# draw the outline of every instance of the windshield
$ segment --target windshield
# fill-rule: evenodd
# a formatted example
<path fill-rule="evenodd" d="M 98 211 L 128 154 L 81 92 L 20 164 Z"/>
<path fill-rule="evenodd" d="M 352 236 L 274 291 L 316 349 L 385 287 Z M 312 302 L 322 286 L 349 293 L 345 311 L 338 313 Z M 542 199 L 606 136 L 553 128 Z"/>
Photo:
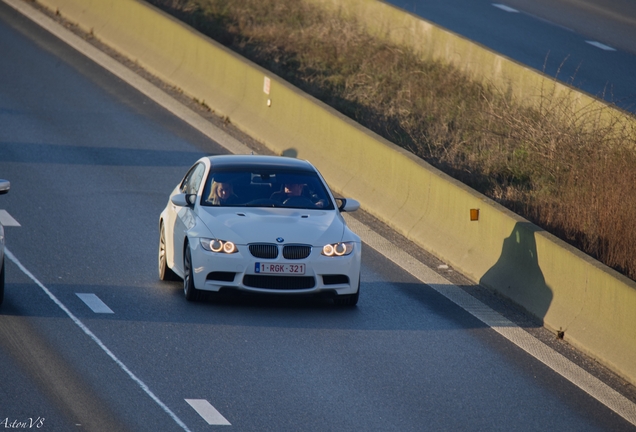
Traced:
<path fill-rule="evenodd" d="M 252 170 L 241 170 L 225 171 L 217 172 L 213 171 L 209 174 L 203 193 L 201 204 L 207 206 L 258 207 L 276 207 L 331 210 L 335 208 L 327 190 L 317 173 L 300 171 Z"/>

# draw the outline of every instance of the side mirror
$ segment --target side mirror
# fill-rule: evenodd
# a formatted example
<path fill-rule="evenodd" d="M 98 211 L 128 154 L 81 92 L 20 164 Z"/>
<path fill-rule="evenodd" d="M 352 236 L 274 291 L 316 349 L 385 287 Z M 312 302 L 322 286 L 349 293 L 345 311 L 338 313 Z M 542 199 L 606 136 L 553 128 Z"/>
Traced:
<path fill-rule="evenodd" d="M 181 207 L 193 207 L 196 201 L 196 194 L 188 194 L 180 193 L 171 197 L 171 202 L 175 205 Z"/>
<path fill-rule="evenodd" d="M 347 198 L 349 199 L 340 198 L 341 203 L 339 207 L 337 208 L 342 212 L 352 212 L 358 210 L 360 206 L 359 202 L 353 199 Z"/>
<path fill-rule="evenodd" d="M 10 189 L 10 182 L 7 180 L 1 180 L 0 178 L 0 195 L 8 193 Z"/>

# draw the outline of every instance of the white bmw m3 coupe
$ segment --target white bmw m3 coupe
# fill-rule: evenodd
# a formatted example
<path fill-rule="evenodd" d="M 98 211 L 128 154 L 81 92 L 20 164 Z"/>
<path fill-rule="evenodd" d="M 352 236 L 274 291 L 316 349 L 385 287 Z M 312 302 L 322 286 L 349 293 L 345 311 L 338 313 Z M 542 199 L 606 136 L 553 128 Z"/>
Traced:
<path fill-rule="evenodd" d="M 360 238 L 348 228 L 340 212 L 356 211 L 360 204 L 352 199 L 336 199 L 320 174 L 309 162 L 285 157 L 248 155 L 207 156 L 198 160 L 172 192 L 168 204 L 160 216 L 159 225 L 160 236 L 158 257 L 159 275 L 162 280 L 182 278 L 186 300 L 199 300 L 202 291 L 215 292 L 234 290 L 255 293 L 298 295 L 322 295 L 332 297 L 335 304 L 353 306 L 358 303 L 360 282 L 361 250 Z"/>

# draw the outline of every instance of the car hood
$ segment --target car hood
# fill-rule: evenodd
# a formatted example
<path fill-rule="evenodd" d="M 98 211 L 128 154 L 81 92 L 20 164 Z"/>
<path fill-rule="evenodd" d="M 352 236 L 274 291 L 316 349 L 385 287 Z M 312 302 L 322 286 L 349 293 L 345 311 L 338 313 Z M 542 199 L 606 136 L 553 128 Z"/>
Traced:
<path fill-rule="evenodd" d="M 232 241 L 237 244 L 262 243 L 292 243 L 309 244 L 316 246 L 342 241 L 346 225 L 340 214 L 336 211 L 330 211 L 269 208 L 202 208 L 199 216 L 214 238 Z M 284 241 L 277 241 L 280 237 Z"/>

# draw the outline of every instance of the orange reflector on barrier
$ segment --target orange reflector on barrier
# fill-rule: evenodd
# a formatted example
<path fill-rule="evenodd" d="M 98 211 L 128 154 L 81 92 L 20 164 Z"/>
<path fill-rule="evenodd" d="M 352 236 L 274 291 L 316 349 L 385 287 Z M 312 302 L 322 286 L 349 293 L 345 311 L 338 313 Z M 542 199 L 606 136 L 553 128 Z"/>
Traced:
<path fill-rule="evenodd" d="M 473 221 L 478 221 L 479 217 L 479 209 L 470 209 L 470 220 Z"/>

